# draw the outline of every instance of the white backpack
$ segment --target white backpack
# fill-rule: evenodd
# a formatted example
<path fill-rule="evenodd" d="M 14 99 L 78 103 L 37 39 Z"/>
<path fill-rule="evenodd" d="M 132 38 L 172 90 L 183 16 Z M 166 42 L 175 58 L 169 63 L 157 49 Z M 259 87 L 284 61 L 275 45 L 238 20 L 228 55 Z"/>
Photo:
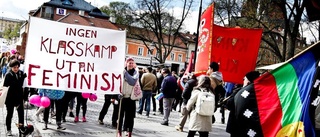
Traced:
<path fill-rule="evenodd" d="M 196 103 L 195 111 L 200 115 L 206 116 L 210 116 L 214 115 L 215 105 L 215 96 L 214 94 L 210 92 L 206 92 L 201 89 L 199 90 L 201 91 L 198 95 Z"/>

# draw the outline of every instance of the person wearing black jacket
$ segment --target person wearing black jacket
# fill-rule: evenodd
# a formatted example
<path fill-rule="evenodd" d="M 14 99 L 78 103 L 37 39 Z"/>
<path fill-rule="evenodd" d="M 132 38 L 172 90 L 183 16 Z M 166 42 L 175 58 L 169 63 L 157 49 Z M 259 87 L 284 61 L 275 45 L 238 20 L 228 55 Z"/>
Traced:
<path fill-rule="evenodd" d="M 178 112 L 182 111 L 180 110 L 181 108 L 183 99 L 182 101 L 182 93 L 184 89 L 186 81 L 185 78 L 186 80 L 186 76 L 184 76 L 185 70 L 183 69 L 179 71 L 179 76 L 177 80 L 177 83 L 178 85 L 176 94 L 175 99 L 173 104 L 172 109 L 176 111 L 177 109 L 178 104 L 179 105 L 180 109 L 178 107 Z"/>
<path fill-rule="evenodd" d="M 229 112 L 229 117 L 226 129 L 227 132 L 230 133 L 230 137 L 242 136 L 241 135 L 243 132 L 241 128 L 241 127 L 243 123 L 239 118 L 239 115 L 243 115 L 242 113 L 237 115 L 237 108 L 236 110 L 238 104 L 236 104 L 242 101 L 236 101 L 239 100 L 241 97 L 242 99 L 241 95 L 250 84 L 254 82 L 254 80 L 258 78 L 260 74 L 259 72 L 255 71 L 251 71 L 246 74 L 244 79 L 243 86 L 241 89 L 237 89 L 233 91 L 236 91 L 229 96 L 231 97 L 228 97 L 226 103 L 227 109 L 229 109 L 230 113 Z"/>
<path fill-rule="evenodd" d="M 11 125 L 14 109 L 15 106 L 18 113 L 19 125 L 24 125 L 24 119 L 23 92 L 23 88 L 22 88 L 25 77 L 26 79 L 26 74 L 19 70 L 20 64 L 18 60 L 11 60 L 9 66 L 11 68 L 9 71 L 5 76 L 3 87 L 9 87 L 7 94 L 6 100 L 5 102 L 7 110 L 6 122 L 7 132 L 7 136 L 12 136 Z"/>
<path fill-rule="evenodd" d="M 236 95 L 238 91 L 242 89 L 242 85 L 236 85 L 233 90 L 233 93 L 229 96 L 223 101 L 220 103 L 223 105 L 229 110 L 229 115 L 226 128 L 226 132 L 230 133 L 230 137 L 232 137 L 237 136 L 234 134 L 235 126 L 235 122 L 234 124 L 235 119 L 235 115 L 234 117 L 235 111 L 234 96 Z"/>
<path fill-rule="evenodd" d="M 191 73 L 189 77 L 190 78 L 185 85 L 185 87 L 182 93 L 183 105 L 182 103 L 181 111 L 181 115 L 180 120 L 178 125 L 176 126 L 175 127 L 177 131 L 183 132 L 183 129 L 186 122 L 187 118 L 189 114 L 189 113 L 186 108 L 187 103 L 191 96 L 191 93 L 193 89 L 197 84 L 197 81 L 196 76 Z"/>

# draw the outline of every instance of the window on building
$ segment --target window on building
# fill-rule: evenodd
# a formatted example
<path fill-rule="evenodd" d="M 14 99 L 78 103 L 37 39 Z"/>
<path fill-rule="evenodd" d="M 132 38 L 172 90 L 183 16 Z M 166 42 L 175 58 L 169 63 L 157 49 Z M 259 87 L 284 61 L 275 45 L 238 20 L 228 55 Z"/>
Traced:
<path fill-rule="evenodd" d="M 138 50 L 138 54 L 139 56 L 143 56 L 143 47 L 139 47 Z"/>
<path fill-rule="evenodd" d="M 179 54 L 178 57 L 178 61 L 181 62 L 182 62 L 182 54 Z"/>
<path fill-rule="evenodd" d="M 175 54 L 174 53 L 170 53 L 170 57 L 172 61 L 173 60 L 174 62 L 175 58 Z"/>
<path fill-rule="evenodd" d="M 41 17 L 43 18 L 52 20 L 53 18 L 53 14 L 54 16 L 53 12 L 53 8 L 51 7 L 44 6 L 43 8 L 42 6 L 41 13 Z"/>

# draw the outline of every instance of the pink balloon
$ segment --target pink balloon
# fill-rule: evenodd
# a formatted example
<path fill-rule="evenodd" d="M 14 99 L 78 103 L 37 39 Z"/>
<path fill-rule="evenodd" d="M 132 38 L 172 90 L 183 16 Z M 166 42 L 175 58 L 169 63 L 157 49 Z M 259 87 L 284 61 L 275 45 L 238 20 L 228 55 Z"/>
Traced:
<path fill-rule="evenodd" d="M 94 102 L 95 101 L 97 100 L 97 95 L 95 94 L 91 94 L 89 98 L 89 100 Z"/>
<path fill-rule="evenodd" d="M 11 52 L 11 54 L 14 54 L 18 51 L 16 49 L 12 49 Z"/>
<path fill-rule="evenodd" d="M 90 93 L 83 92 L 82 95 L 82 97 L 86 99 L 90 97 Z"/>
<path fill-rule="evenodd" d="M 42 106 L 41 105 L 41 96 L 37 95 L 34 95 L 30 96 L 29 100 L 30 104 L 32 104 L 38 107 Z"/>
<path fill-rule="evenodd" d="M 47 97 L 42 97 L 41 100 L 41 106 L 45 107 L 49 107 L 50 105 L 50 99 Z"/>

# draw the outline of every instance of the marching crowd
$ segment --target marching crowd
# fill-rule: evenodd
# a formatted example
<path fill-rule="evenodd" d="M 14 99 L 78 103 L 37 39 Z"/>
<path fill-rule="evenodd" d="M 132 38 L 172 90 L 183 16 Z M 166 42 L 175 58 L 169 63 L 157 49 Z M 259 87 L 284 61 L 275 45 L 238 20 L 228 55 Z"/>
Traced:
<path fill-rule="evenodd" d="M 219 106 L 223 112 L 226 107 L 230 112 L 226 131 L 232 136 L 237 136 L 237 130 L 236 126 L 237 121 L 234 113 L 235 109 L 234 100 L 238 90 L 251 83 L 261 74 L 256 71 L 248 72 L 244 77 L 243 85 L 236 85 L 230 91 L 226 92 L 222 74 L 219 70 L 219 64 L 215 62 L 211 63 L 208 68 L 207 75 L 201 75 L 197 77 L 192 73 L 187 73 L 183 68 L 177 75 L 173 70 L 172 72 L 167 68 L 156 68 L 148 67 L 144 69 L 137 69 L 133 58 L 127 58 L 123 72 L 124 78 L 123 89 L 121 95 L 104 95 L 104 103 L 100 112 L 98 120 L 98 124 L 104 125 L 104 118 L 111 104 L 114 106 L 111 122 L 113 127 L 117 129 L 117 136 L 121 137 L 123 132 L 127 132 L 125 136 L 131 137 L 134 125 L 134 120 L 137 114 L 142 115 L 144 111 L 147 118 L 153 112 L 154 115 L 157 110 L 163 115 L 163 120 L 160 124 L 165 126 L 169 126 L 170 114 L 171 111 L 177 111 L 181 113 L 179 124 L 175 126 L 176 130 L 182 132 L 188 118 L 189 119 L 188 128 L 188 137 L 194 137 L 197 131 L 201 137 L 208 137 L 215 119 L 213 114 Z M 7 133 L 8 137 L 12 135 L 11 128 L 11 123 L 15 106 L 16 108 L 19 120 L 18 127 L 24 127 L 24 104 L 28 101 L 28 97 L 34 94 L 38 94 L 42 96 L 46 95 L 44 91 L 31 88 L 23 88 L 23 82 L 26 75 L 23 71 L 19 70 L 20 65 L 23 64 L 22 57 L 14 55 L 8 57 L 3 54 L 3 60 L 1 57 L 1 69 L 3 70 L 5 66 L 8 71 L 1 71 L 4 77 L 3 87 L 9 87 L 5 102 L 7 111 L 6 121 Z M 87 99 L 83 97 L 81 93 L 69 91 L 63 91 L 65 95 L 60 99 L 55 99 L 51 98 L 51 102 L 50 107 L 38 107 L 35 117 L 38 121 L 43 121 L 44 125 L 43 130 L 48 129 L 48 120 L 49 116 L 56 117 L 57 130 L 65 130 L 66 128 L 62 126 L 62 122 L 66 122 L 66 116 L 74 117 L 74 122 L 86 122 Z M 136 100 L 130 97 L 138 81 L 142 93 L 142 97 L 139 101 L 139 107 L 136 106 Z M 73 108 L 76 101 L 76 112 L 74 116 L 73 112 Z M 79 119 L 79 115 L 82 108 L 82 119 Z M 43 113 L 43 119 L 39 118 L 41 113 Z M 224 115 L 221 120 L 224 122 Z"/>

